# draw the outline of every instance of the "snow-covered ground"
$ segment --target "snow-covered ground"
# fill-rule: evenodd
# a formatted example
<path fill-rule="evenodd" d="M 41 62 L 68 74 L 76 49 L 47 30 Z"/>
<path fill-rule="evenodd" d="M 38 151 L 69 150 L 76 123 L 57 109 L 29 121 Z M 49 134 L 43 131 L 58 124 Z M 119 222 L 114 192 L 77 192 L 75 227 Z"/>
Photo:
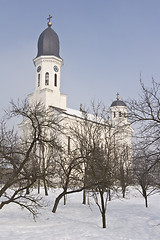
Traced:
<path fill-rule="evenodd" d="M 90 206 L 81 204 L 82 200 L 82 193 L 74 194 L 68 196 L 66 206 L 63 205 L 63 200 L 58 207 L 57 213 L 53 214 L 51 211 L 56 194 L 57 195 L 58 191 L 49 194 L 49 197 L 45 197 L 45 198 L 49 205 L 45 208 L 40 210 L 40 214 L 35 222 L 30 214 L 26 210 L 22 210 L 14 204 L 10 204 L 0 211 L 0 240 L 92 240 L 96 239 L 103 240 L 160 240 L 160 193 L 149 197 L 149 208 L 146 210 L 143 199 L 138 192 L 132 189 L 127 194 L 127 199 L 114 199 L 108 204 L 107 213 L 107 228 L 103 230 L 101 222 L 101 217 L 97 206 L 92 202 Z"/>

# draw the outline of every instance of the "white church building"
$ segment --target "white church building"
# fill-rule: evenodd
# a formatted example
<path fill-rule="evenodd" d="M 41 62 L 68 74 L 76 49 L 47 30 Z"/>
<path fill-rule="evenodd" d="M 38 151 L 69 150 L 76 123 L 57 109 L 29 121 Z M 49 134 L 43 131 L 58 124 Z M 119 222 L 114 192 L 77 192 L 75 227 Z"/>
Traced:
<path fill-rule="evenodd" d="M 54 115 L 55 112 L 66 118 L 64 119 L 64 126 L 66 123 L 69 125 L 74 122 L 78 119 L 84 119 L 84 113 L 83 109 L 77 110 L 71 109 L 67 107 L 67 96 L 61 93 L 61 69 L 63 65 L 63 60 L 60 56 L 59 51 L 59 39 L 57 34 L 52 28 L 52 24 L 49 17 L 48 27 L 40 34 L 38 41 L 38 51 L 37 55 L 34 59 L 35 71 L 35 89 L 33 93 L 29 95 L 29 105 L 31 106 L 37 102 L 41 102 L 46 110 L 51 108 Z M 108 120 L 112 128 L 112 132 L 116 130 L 116 126 L 121 126 L 121 130 L 118 130 L 116 139 L 122 139 L 123 144 L 127 145 L 131 150 L 131 140 L 133 131 L 127 118 L 127 107 L 125 103 L 119 99 L 119 97 L 117 94 L 117 99 L 111 103 L 109 110 L 110 116 Z M 19 125 L 21 133 L 21 138 L 24 134 L 26 127 L 25 120 L 23 123 Z M 70 142 L 72 138 L 71 134 L 68 131 L 65 141 L 70 146 Z"/>

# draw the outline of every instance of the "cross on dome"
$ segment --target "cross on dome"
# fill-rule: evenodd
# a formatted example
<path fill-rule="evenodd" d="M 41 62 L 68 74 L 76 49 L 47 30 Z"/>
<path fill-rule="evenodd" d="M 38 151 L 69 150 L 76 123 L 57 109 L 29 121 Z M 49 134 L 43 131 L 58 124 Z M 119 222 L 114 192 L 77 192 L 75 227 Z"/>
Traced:
<path fill-rule="evenodd" d="M 49 14 L 49 17 L 46 19 L 49 20 L 48 25 L 48 27 L 51 27 L 52 25 L 52 23 L 50 19 L 53 17 Z"/>

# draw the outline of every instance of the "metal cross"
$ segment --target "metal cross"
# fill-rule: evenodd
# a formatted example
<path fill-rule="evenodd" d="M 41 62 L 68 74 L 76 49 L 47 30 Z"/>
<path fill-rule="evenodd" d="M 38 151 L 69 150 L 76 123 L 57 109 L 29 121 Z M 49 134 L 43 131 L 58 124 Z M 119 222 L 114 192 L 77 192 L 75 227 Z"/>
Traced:
<path fill-rule="evenodd" d="M 46 19 L 49 20 L 50 23 L 50 19 L 53 17 L 49 14 L 49 17 Z"/>

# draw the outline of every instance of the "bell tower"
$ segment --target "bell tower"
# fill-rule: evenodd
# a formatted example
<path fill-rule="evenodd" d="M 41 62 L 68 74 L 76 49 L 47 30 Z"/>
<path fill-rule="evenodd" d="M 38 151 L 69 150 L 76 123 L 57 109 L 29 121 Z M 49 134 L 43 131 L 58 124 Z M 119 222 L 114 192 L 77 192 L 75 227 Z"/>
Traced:
<path fill-rule="evenodd" d="M 115 101 L 113 101 L 110 107 L 110 115 L 111 121 L 113 126 L 119 125 L 123 125 L 128 123 L 127 116 L 127 107 L 125 103 L 121 100 L 120 101 L 119 95 L 117 92 L 117 97 Z"/>
<path fill-rule="evenodd" d="M 38 52 L 36 57 L 33 61 L 35 66 L 35 89 L 34 93 L 30 94 L 29 97 L 29 102 L 30 106 L 33 102 L 42 102 L 47 109 L 49 106 L 58 107 L 56 108 L 66 109 L 66 95 L 62 94 L 61 94 L 60 90 L 61 76 L 61 68 L 63 65 L 63 59 L 60 57 L 59 52 L 59 40 L 58 36 L 54 30 L 52 29 L 52 25 L 51 20 L 52 16 L 49 15 L 48 22 L 48 28 L 45 29 L 40 35 L 38 41 Z"/>
<path fill-rule="evenodd" d="M 110 118 L 112 126 L 112 128 L 114 132 L 114 140 L 117 148 L 121 147 L 123 151 L 125 150 L 128 157 L 128 161 L 131 161 L 132 157 L 132 138 L 133 130 L 127 117 L 127 107 L 126 103 L 119 98 L 119 94 L 117 92 L 117 97 L 115 101 L 113 101 L 110 107 Z"/>

